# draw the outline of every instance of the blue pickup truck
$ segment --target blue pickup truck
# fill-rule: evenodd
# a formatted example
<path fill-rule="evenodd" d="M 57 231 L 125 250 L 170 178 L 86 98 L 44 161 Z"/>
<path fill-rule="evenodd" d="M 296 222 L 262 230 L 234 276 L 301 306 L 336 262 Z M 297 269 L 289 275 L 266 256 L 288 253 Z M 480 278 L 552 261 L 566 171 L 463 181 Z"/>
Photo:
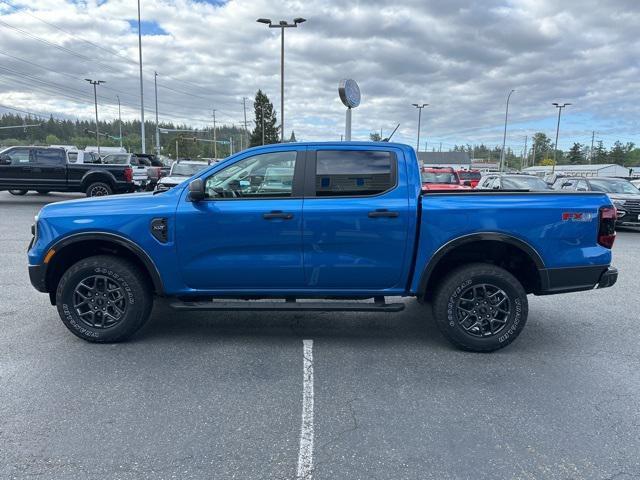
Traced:
<path fill-rule="evenodd" d="M 527 294 L 543 295 L 608 287 L 616 282 L 618 271 L 610 266 L 617 214 L 606 194 L 577 192 L 477 191 L 471 190 L 422 192 L 418 163 L 413 148 L 401 144 L 344 142 L 278 144 L 245 150 L 200 172 L 168 191 L 66 201 L 45 206 L 36 218 L 28 254 L 30 280 L 37 290 L 48 293 L 66 327 L 78 337 L 94 342 L 116 342 L 132 336 L 148 319 L 156 296 L 166 297 L 175 310 L 227 311 L 244 310 L 398 312 L 405 303 L 386 303 L 385 297 L 410 296 L 425 304 L 425 317 L 432 314 L 441 332 L 457 347 L 473 351 L 492 351 L 510 344 L 522 331 L 528 316 Z"/>

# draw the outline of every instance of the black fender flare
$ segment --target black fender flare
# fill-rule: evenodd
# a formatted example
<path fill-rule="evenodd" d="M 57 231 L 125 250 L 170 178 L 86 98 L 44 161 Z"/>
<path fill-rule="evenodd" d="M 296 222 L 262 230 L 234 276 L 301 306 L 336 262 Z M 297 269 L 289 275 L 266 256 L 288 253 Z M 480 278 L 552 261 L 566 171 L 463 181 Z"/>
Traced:
<path fill-rule="evenodd" d="M 68 246 L 76 243 L 94 240 L 99 240 L 114 244 L 127 249 L 139 259 L 145 267 L 151 278 L 155 292 L 162 295 L 163 289 L 162 278 L 155 264 L 148 254 L 141 247 L 131 240 L 123 236 L 109 232 L 82 232 L 67 236 L 59 240 L 48 249 L 53 249 L 56 253 Z"/>
<path fill-rule="evenodd" d="M 419 294 L 426 291 L 426 287 L 430 279 L 431 275 L 441 259 L 453 250 L 465 244 L 481 241 L 494 241 L 506 243 L 516 247 L 523 251 L 534 263 L 539 272 L 541 285 L 542 289 L 546 288 L 548 282 L 544 262 L 541 256 L 536 249 L 526 242 L 514 236 L 502 233 L 494 232 L 481 232 L 461 236 L 450 240 L 438 249 L 431 258 L 423 270 L 420 279 L 418 290 Z"/>
<path fill-rule="evenodd" d="M 97 182 L 101 182 L 109 184 L 112 188 L 116 186 L 117 181 L 115 177 L 111 172 L 104 170 L 98 170 L 94 169 L 86 172 L 83 176 L 80 182 L 81 188 L 82 190 L 86 190 L 91 183 Z"/>

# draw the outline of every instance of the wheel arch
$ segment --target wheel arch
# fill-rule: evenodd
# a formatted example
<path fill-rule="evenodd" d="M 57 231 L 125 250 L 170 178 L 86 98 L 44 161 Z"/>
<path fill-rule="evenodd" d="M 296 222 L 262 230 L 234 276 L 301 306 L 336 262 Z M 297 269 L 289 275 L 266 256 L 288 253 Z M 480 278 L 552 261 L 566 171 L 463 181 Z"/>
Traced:
<path fill-rule="evenodd" d="M 161 276 L 154 262 L 144 250 L 133 241 L 123 236 L 107 232 L 85 232 L 71 235 L 57 241 L 49 250 L 55 252 L 47 266 L 45 277 L 45 285 L 48 292 L 55 293 L 60 279 L 64 273 L 71 265 L 84 258 L 101 254 L 107 254 L 116 255 L 128 259 L 137 265 L 150 281 L 156 294 L 162 294 L 163 288 Z"/>
<path fill-rule="evenodd" d="M 437 250 L 425 267 L 421 275 L 418 290 L 419 297 L 428 299 L 434 291 L 434 287 L 441 276 L 451 269 L 463 264 L 473 262 L 482 262 L 495 264 L 504 268 L 514 275 L 523 285 L 527 293 L 534 293 L 545 288 L 548 283 L 543 259 L 536 249 L 526 242 L 514 236 L 502 233 L 492 232 L 483 232 L 458 237 L 451 240 Z"/>
<path fill-rule="evenodd" d="M 115 177 L 109 172 L 103 171 L 94 170 L 90 170 L 83 176 L 80 183 L 81 187 L 81 190 L 85 191 L 92 183 L 100 182 L 108 184 L 112 189 L 115 187 L 116 181 Z"/>

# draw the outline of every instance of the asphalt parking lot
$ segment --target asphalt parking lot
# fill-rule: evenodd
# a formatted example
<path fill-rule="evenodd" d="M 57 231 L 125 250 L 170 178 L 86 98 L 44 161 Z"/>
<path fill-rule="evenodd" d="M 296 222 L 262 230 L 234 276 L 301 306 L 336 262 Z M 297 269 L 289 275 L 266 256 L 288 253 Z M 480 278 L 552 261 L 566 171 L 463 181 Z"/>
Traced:
<path fill-rule="evenodd" d="M 303 340 L 313 340 L 313 465 L 310 471 L 314 479 L 499 479 L 640 479 L 640 231 L 620 231 L 614 250 L 614 264 L 621 270 L 618 284 L 610 289 L 547 297 L 530 297 L 530 318 L 522 335 L 510 347 L 493 354 L 464 353 L 453 349 L 438 333 L 426 309 L 410 299 L 401 314 L 333 313 L 175 313 L 159 302 L 145 328 L 128 344 L 92 345 L 73 336 L 64 327 L 46 295 L 36 292 L 28 281 L 26 252 L 33 216 L 44 203 L 78 196 L 60 195 L 14 197 L 0 191 L 0 477 L 6 478 L 79 479 L 184 478 L 296 479 L 300 451 L 303 404 Z"/>

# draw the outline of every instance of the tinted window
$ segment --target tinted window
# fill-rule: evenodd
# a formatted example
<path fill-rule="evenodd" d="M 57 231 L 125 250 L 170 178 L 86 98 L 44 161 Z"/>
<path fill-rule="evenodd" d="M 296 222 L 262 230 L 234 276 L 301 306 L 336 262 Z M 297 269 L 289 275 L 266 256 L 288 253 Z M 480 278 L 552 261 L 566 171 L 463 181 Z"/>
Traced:
<path fill-rule="evenodd" d="M 111 155 L 106 155 L 104 158 L 104 163 L 107 164 L 128 164 L 129 162 L 129 154 L 109 154 Z"/>
<path fill-rule="evenodd" d="M 458 175 L 461 180 L 474 180 L 472 181 L 480 180 L 481 176 L 481 172 L 471 171 L 458 171 Z"/>
<path fill-rule="evenodd" d="M 393 163 L 396 159 L 390 152 L 378 151 L 327 151 L 323 150 L 317 152 L 316 176 L 316 196 L 350 196 L 375 195 L 387 191 L 395 185 L 395 171 Z"/>
<path fill-rule="evenodd" d="M 421 178 L 423 183 L 440 184 L 457 184 L 459 183 L 458 179 L 454 173 L 446 172 L 422 171 Z"/>
<path fill-rule="evenodd" d="M 531 177 L 521 176 L 519 177 L 504 177 L 502 180 L 502 188 L 507 189 L 519 189 L 535 191 L 544 191 L 549 189 L 548 185 L 541 179 L 536 177 Z"/>
<path fill-rule="evenodd" d="M 610 193 L 640 194 L 640 191 L 632 184 L 628 181 L 623 179 L 590 179 L 592 190 L 601 192 Z"/>
<path fill-rule="evenodd" d="M 35 149 L 36 162 L 37 164 L 46 165 L 60 165 L 65 163 L 65 151 L 58 149 Z"/>
<path fill-rule="evenodd" d="M 6 154 L 11 160 L 11 165 L 19 165 L 29 163 L 30 159 L 30 148 L 17 148 L 2 153 Z"/>
<path fill-rule="evenodd" d="M 293 181 L 297 152 L 293 151 L 276 152 L 251 156 L 240 161 L 222 170 L 207 178 L 205 185 L 206 197 L 214 199 L 219 198 L 249 198 L 272 197 L 288 197 L 292 196 Z"/>

